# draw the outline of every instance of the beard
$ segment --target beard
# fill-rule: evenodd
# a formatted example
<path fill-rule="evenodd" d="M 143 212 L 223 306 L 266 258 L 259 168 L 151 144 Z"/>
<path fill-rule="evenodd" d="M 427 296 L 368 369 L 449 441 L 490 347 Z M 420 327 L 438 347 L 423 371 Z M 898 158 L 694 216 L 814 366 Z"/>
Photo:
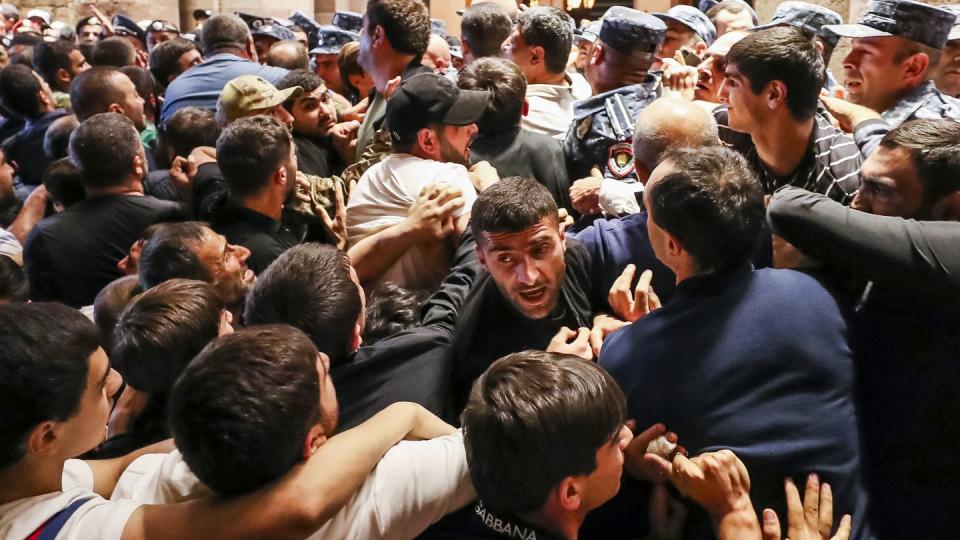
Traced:
<path fill-rule="evenodd" d="M 454 147 L 445 136 L 441 135 L 439 136 L 440 142 L 440 153 L 441 161 L 446 162 L 459 164 L 468 168 L 470 167 L 469 154 L 469 143 L 462 153 Z"/>

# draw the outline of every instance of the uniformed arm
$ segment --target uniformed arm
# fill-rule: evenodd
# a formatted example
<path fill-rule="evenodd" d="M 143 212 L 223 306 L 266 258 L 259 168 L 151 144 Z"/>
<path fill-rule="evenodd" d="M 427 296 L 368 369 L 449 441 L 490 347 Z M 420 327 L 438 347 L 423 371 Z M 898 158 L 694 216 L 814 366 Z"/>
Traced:
<path fill-rule="evenodd" d="M 789 186 L 780 189 L 774 194 L 768 209 L 768 219 L 774 232 L 795 246 L 810 257 L 837 265 L 867 279 L 920 294 L 937 296 L 949 291 L 955 294 L 960 292 L 960 222 L 922 222 L 895 217 L 877 216 L 850 209 L 824 196 Z"/>
<path fill-rule="evenodd" d="M 876 150 L 884 136 L 892 130 L 891 126 L 881 119 L 872 119 L 859 123 L 854 130 L 854 139 L 861 153 L 864 157 L 868 157 Z"/>
<path fill-rule="evenodd" d="M 257 538 L 285 539 L 301 539 L 311 534 L 338 511 L 359 488 L 387 450 L 403 438 L 425 439 L 450 434 L 455 430 L 421 407 L 412 403 L 394 403 L 359 426 L 330 438 L 306 463 L 297 465 L 277 482 L 247 495 L 227 499 L 207 498 L 176 504 L 141 506 L 130 518 L 123 531 L 122 540 L 234 539 Z"/>

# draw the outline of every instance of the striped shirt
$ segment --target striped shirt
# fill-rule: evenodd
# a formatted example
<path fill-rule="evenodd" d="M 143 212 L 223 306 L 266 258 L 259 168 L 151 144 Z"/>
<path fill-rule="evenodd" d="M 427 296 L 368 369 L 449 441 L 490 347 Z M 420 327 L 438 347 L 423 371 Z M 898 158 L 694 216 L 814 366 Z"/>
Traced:
<path fill-rule="evenodd" d="M 15 261 L 18 265 L 22 265 L 22 249 L 21 245 L 15 236 L 8 231 L 0 227 L 0 255 L 6 255 Z"/>
<path fill-rule="evenodd" d="M 825 195 L 844 204 L 850 204 L 860 185 L 860 169 L 863 159 L 853 138 L 832 125 L 826 117 L 818 111 L 807 153 L 793 172 L 785 176 L 779 176 L 772 172 L 760 158 L 750 135 L 729 129 L 726 107 L 721 106 L 713 111 L 717 121 L 721 141 L 742 154 L 756 173 L 761 183 L 764 194 L 768 195 L 785 185 L 790 185 Z"/>

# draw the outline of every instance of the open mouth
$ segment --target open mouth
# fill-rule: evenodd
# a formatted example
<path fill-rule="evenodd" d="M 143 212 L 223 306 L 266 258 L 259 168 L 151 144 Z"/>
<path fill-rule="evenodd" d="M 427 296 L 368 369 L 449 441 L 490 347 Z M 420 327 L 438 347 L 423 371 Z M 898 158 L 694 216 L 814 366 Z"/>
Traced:
<path fill-rule="evenodd" d="M 536 305 L 542 303 L 546 298 L 547 288 L 545 286 L 519 291 L 518 294 L 525 303 Z"/>

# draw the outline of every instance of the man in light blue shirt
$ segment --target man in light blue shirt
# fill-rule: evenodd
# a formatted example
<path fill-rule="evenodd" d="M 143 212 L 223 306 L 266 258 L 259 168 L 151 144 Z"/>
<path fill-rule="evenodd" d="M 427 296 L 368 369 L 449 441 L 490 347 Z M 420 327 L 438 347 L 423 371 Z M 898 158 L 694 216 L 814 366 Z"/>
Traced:
<path fill-rule="evenodd" d="M 214 110 L 219 96 L 225 85 L 231 80 L 242 75 L 257 75 L 275 84 L 288 73 L 286 69 L 261 65 L 257 61 L 257 55 L 249 28 L 238 16 L 225 14 L 219 14 L 212 17 L 203 25 L 201 37 L 206 61 L 189 69 L 171 83 L 167 89 L 160 117 L 161 125 L 178 110 L 185 107 L 192 106 Z"/>

